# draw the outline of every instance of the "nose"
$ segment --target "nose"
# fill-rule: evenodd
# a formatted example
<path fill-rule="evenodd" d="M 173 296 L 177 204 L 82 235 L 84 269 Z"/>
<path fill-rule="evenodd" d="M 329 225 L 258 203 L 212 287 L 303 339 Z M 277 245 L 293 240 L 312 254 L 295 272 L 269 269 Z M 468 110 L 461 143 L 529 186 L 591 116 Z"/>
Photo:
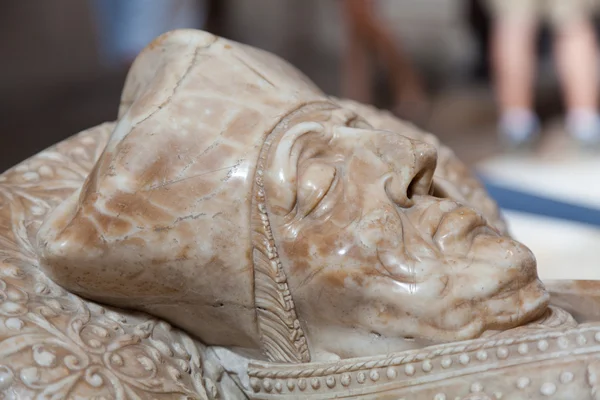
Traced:
<path fill-rule="evenodd" d="M 387 150 L 392 161 L 393 172 L 389 174 L 385 177 L 385 190 L 389 198 L 401 207 L 411 207 L 413 204 L 412 198 L 416 195 L 428 195 L 431 189 L 437 161 L 437 149 L 431 145 L 420 141 L 404 138 L 407 141 L 403 145 L 389 146 Z"/>

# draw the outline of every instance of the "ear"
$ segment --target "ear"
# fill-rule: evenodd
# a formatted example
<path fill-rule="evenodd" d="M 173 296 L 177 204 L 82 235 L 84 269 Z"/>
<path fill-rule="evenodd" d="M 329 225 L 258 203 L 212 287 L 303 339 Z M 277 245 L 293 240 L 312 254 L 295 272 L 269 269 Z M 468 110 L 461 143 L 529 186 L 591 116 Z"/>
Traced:
<path fill-rule="evenodd" d="M 299 162 L 303 159 L 317 154 L 327 142 L 325 127 L 318 122 L 304 122 L 296 125 L 284 133 L 271 157 L 266 176 L 266 185 L 268 189 L 268 197 L 271 211 L 278 215 L 285 215 L 292 211 L 296 202 L 297 190 L 297 175 Z"/>

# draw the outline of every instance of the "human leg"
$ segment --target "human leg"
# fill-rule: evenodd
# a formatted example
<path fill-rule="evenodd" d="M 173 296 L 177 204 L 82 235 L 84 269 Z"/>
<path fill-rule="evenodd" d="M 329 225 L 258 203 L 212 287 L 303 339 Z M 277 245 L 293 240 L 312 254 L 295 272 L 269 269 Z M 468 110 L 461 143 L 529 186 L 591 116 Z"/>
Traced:
<path fill-rule="evenodd" d="M 500 113 L 500 130 L 503 137 L 513 144 L 521 144 L 532 140 L 536 135 L 539 128 L 539 122 L 533 110 L 533 87 L 536 61 L 535 54 L 535 39 L 537 24 L 535 2 L 515 2 L 500 0 L 493 3 L 494 15 L 490 51 L 490 57 L 494 74 L 496 95 Z"/>
<path fill-rule="evenodd" d="M 555 26 L 555 51 L 556 63 L 564 94 L 565 105 L 567 110 L 567 130 L 578 140 L 586 144 L 592 142 L 600 144 L 600 117 L 598 113 L 598 45 L 592 22 L 589 17 L 588 2 L 574 0 L 567 3 L 555 1 L 556 5 Z"/>

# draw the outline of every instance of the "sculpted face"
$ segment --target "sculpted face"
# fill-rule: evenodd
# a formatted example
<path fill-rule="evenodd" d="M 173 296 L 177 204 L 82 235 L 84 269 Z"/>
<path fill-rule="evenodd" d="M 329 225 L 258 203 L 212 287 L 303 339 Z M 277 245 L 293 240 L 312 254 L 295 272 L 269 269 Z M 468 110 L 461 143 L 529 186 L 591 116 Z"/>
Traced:
<path fill-rule="evenodd" d="M 48 216 L 38 233 L 39 266 L 60 285 L 81 296 L 112 305 L 145 311 L 188 331 L 207 344 L 254 350 L 253 356 L 280 362 L 304 362 L 321 359 L 379 354 L 437 342 L 474 338 L 487 331 L 508 329 L 530 321 L 545 312 L 549 298 L 537 277 L 535 259 L 527 248 L 506 236 L 496 205 L 452 153 L 432 138 L 392 118 L 379 121 L 387 130 L 373 129 L 371 116 L 346 103 L 329 99 L 294 68 L 272 55 L 198 31 L 178 31 L 160 37 L 136 59 L 125 86 L 119 117 L 107 146 L 83 186 Z M 439 149 L 441 169 L 436 171 Z"/>
<path fill-rule="evenodd" d="M 476 337 L 488 329 L 508 329 L 537 317 L 545 308 L 548 298 L 537 276 L 534 256 L 525 246 L 500 234 L 490 226 L 479 212 L 447 198 L 438 198 L 433 180 L 437 154 L 433 146 L 390 132 L 374 130 L 350 112 L 339 109 L 315 111 L 308 123 L 288 121 L 289 129 L 271 148 L 265 187 L 272 228 L 298 313 L 305 322 L 311 348 L 318 348 L 322 358 L 332 353 L 343 357 L 363 355 L 367 352 L 396 350 L 400 347 L 420 346 L 428 342 L 450 341 Z"/>

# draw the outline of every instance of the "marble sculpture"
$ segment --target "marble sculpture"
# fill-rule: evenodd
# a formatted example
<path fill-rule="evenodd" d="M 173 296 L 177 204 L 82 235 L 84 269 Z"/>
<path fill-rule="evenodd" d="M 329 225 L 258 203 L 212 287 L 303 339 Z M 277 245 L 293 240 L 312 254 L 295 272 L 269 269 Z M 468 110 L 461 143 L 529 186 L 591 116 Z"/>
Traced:
<path fill-rule="evenodd" d="M 199 31 L 183 30 L 162 35 L 138 56 L 126 80 L 117 120 L 82 132 L 42 152 L 0 175 L 0 396 L 5 399 L 209 399 L 348 398 L 375 399 L 600 399 L 600 284 L 575 281 L 540 282 L 533 254 L 522 244 L 512 239 L 497 207 L 474 175 L 437 138 L 372 107 L 329 97 L 289 64 L 271 54 Z"/>

